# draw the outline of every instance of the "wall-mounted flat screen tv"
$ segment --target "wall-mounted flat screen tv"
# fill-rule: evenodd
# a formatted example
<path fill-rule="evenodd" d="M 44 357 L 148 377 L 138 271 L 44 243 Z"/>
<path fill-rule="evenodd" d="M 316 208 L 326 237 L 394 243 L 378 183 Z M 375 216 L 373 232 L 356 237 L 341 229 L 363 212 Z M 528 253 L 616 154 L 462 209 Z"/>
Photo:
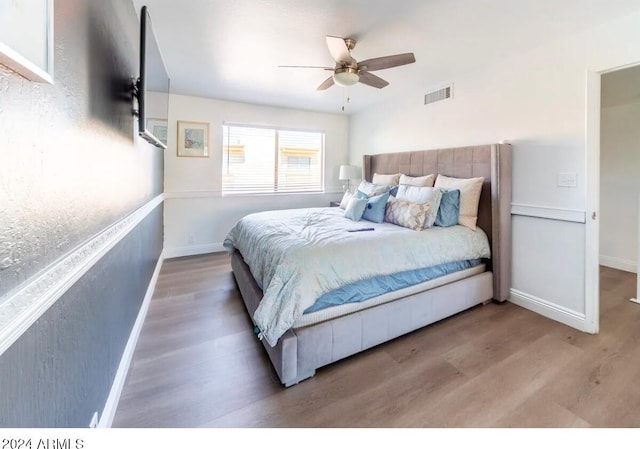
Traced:
<path fill-rule="evenodd" d="M 139 129 L 139 135 L 155 146 L 165 149 L 167 148 L 167 134 L 168 122 L 170 78 L 155 35 L 147 6 L 142 6 L 141 13 L 140 56 L 140 74 L 137 85 Z"/>

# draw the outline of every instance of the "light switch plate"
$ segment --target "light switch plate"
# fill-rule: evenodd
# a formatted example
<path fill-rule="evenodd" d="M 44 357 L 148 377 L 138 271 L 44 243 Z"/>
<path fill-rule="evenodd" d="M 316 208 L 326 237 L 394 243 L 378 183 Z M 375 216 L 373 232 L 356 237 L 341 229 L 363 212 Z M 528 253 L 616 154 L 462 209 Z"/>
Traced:
<path fill-rule="evenodd" d="M 558 174 L 558 186 L 563 187 L 576 187 L 577 185 L 577 174 L 574 172 L 563 172 Z"/>

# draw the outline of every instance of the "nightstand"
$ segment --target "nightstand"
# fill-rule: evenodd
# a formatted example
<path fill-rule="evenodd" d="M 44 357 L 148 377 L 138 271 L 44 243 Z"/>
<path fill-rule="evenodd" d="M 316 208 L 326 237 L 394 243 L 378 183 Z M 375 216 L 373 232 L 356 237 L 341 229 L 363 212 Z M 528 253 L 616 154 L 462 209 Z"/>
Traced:
<path fill-rule="evenodd" d="M 330 203 L 330 207 L 339 207 L 340 205 L 340 201 L 331 201 Z"/>

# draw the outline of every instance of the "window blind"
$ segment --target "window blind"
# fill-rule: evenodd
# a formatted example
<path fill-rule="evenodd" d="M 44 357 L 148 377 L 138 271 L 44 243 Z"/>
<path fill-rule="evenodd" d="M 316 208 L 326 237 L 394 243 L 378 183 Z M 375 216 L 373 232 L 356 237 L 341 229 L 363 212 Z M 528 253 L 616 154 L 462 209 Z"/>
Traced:
<path fill-rule="evenodd" d="M 222 190 L 223 194 L 300 192 L 323 191 L 323 170 L 324 132 L 304 131 L 225 124 L 223 128 L 223 169 Z"/>

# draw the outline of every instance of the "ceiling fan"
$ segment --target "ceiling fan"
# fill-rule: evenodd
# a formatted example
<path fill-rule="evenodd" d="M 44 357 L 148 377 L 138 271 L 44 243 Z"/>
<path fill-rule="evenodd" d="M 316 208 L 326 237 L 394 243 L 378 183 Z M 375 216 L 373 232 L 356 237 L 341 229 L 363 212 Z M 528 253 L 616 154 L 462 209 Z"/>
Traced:
<path fill-rule="evenodd" d="M 358 62 L 351 56 L 351 52 L 357 43 L 354 39 L 331 36 L 326 36 L 326 40 L 330 54 L 335 61 L 335 67 L 309 66 L 280 66 L 278 67 L 301 68 L 314 68 L 333 71 L 333 74 L 317 87 L 317 90 L 324 90 L 336 84 L 346 87 L 351 86 L 359 82 L 366 85 L 377 88 L 383 88 L 390 83 L 370 72 L 408 64 L 415 62 L 415 58 L 413 53 L 407 53 L 374 58 Z"/>

